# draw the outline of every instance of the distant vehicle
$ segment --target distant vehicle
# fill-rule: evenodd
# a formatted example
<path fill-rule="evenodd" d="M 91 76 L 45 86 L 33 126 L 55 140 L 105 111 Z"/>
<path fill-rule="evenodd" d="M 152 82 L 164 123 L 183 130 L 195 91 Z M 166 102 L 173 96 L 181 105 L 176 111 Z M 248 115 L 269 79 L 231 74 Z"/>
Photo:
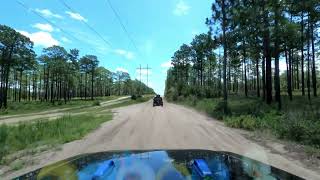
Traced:
<path fill-rule="evenodd" d="M 163 101 L 161 96 L 160 95 L 156 95 L 153 99 L 153 107 L 158 106 L 163 106 Z"/>
<path fill-rule="evenodd" d="M 72 158 L 67 159 L 31 172 L 14 179 L 16 180 L 29 179 L 40 180 L 59 179 L 82 180 L 171 180 L 248 180 L 255 179 L 282 180 L 286 179 L 295 180 L 303 179 L 299 177 L 279 169 L 243 156 L 231 153 L 205 150 L 159 150 L 157 151 L 114 151 L 80 155 Z"/>

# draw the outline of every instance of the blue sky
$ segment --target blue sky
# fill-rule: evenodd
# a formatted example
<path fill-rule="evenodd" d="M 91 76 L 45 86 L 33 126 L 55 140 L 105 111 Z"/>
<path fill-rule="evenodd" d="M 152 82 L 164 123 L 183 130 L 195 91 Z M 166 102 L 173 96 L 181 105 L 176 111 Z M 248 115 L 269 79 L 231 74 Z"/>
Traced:
<path fill-rule="evenodd" d="M 195 34 L 205 33 L 209 30 L 204 23 L 206 17 L 210 16 L 211 0 L 110 0 L 112 5 L 119 15 L 130 36 L 134 42 L 132 43 L 122 28 L 118 20 L 106 0 L 63 0 L 73 11 L 64 6 L 60 0 L 5 0 L 0 7 L 0 24 L 4 24 L 12 27 L 33 40 L 35 44 L 35 50 L 40 55 L 42 48 L 54 45 L 61 45 L 67 49 L 76 48 L 80 50 L 80 55 L 91 54 L 97 55 L 101 65 L 112 71 L 120 70 L 129 72 L 132 79 L 139 78 L 139 73 L 136 68 L 141 64 L 143 68 L 148 64 L 151 68 L 149 78 L 149 84 L 158 94 L 163 94 L 166 76 L 166 71 L 170 65 L 170 58 L 182 43 L 190 43 Z M 31 12 L 36 11 L 57 26 L 51 25 L 43 19 Z M 87 23 L 92 27 L 103 37 L 101 38 L 84 24 Z M 142 79 L 146 84 L 146 71 L 142 71 Z M 18 2 L 19 1 L 29 9 L 23 8 Z"/>

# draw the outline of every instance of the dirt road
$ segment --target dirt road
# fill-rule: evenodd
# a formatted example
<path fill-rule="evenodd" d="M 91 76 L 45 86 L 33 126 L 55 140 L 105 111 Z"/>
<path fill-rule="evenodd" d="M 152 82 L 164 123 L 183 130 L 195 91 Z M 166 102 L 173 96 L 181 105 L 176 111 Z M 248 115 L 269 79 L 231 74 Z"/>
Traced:
<path fill-rule="evenodd" d="M 74 110 L 84 109 L 86 107 L 74 107 L 58 109 L 45 111 L 42 111 L 38 113 L 33 113 L 14 115 L 4 116 L 0 117 L 0 125 L 3 124 L 15 124 L 21 122 L 30 121 L 40 119 L 52 119 L 50 120 L 56 119 L 63 116 L 67 114 L 70 115 L 79 115 L 84 113 L 89 110 L 95 109 L 96 108 L 105 107 L 119 103 L 130 99 L 130 97 L 128 96 L 123 96 L 125 97 L 120 97 L 116 99 L 102 102 L 101 101 L 100 106 L 87 107 L 84 111 L 77 112 L 77 113 L 71 111 Z"/>
<path fill-rule="evenodd" d="M 289 156 L 284 156 L 271 150 L 261 146 L 245 138 L 242 134 L 240 130 L 233 129 L 226 127 L 221 123 L 193 110 L 177 105 L 165 103 L 165 107 L 152 107 L 150 100 L 149 102 L 116 109 L 114 111 L 115 115 L 114 120 L 104 123 L 99 129 L 80 140 L 69 143 L 63 145 L 61 150 L 45 152 L 36 156 L 25 157 L 36 164 L 3 177 L 10 178 L 60 160 L 73 156 L 84 153 L 112 150 L 145 149 L 203 149 L 228 151 L 247 156 L 252 158 L 272 165 L 307 179 L 320 179 L 320 174 L 315 171 L 310 170 L 297 160 L 290 159 Z M 278 146 L 279 151 L 285 154 L 285 150 Z"/>

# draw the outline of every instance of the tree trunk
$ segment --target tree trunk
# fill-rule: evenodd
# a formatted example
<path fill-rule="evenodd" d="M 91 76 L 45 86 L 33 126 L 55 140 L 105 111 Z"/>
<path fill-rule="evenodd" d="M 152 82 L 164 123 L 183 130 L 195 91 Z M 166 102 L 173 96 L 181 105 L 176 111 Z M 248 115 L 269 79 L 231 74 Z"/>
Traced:
<path fill-rule="evenodd" d="M 31 82 L 30 82 L 28 77 L 26 74 L 26 79 L 28 82 L 28 87 L 27 85 L 28 89 L 28 101 L 32 100 L 31 99 Z"/>
<path fill-rule="evenodd" d="M 305 94 L 305 87 L 304 80 L 305 82 L 304 75 L 304 18 L 303 20 L 304 16 L 304 14 L 302 11 L 301 16 L 301 79 L 302 85 L 301 83 L 302 93 L 303 97 Z"/>
<path fill-rule="evenodd" d="M 94 90 L 93 92 L 94 82 L 94 69 L 92 72 L 91 85 L 91 100 L 93 100 L 94 94 L 93 95 Z"/>
<path fill-rule="evenodd" d="M 16 103 L 17 99 L 17 82 L 18 82 L 17 78 L 18 74 L 17 76 L 17 70 L 15 70 L 14 73 L 14 83 L 15 81 L 14 88 L 14 100 Z"/>
<path fill-rule="evenodd" d="M 313 21 L 310 22 L 311 30 L 311 34 L 312 56 L 312 77 L 313 93 L 314 97 L 317 97 L 317 81 L 316 72 L 315 55 L 315 51 L 314 40 L 315 42 L 314 37 L 314 26 Z"/>
<path fill-rule="evenodd" d="M 289 63 L 290 61 L 290 66 L 291 78 L 292 90 L 296 89 L 295 88 L 295 83 L 294 78 L 295 80 L 294 75 L 294 60 L 293 56 L 294 58 L 294 53 L 292 47 L 289 52 L 291 53 L 291 57 Z"/>
<path fill-rule="evenodd" d="M 265 57 L 263 57 L 262 62 L 262 86 L 263 98 L 261 99 L 265 100 L 266 98 L 266 90 L 265 75 Z"/>
<path fill-rule="evenodd" d="M 246 57 L 246 53 L 245 44 L 244 40 L 242 44 L 243 46 L 243 57 L 244 71 L 244 76 L 245 90 L 245 95 L 246 97 L 248 96 L 248 92 L 247 77 L 247 72 Z"/>
<path fill-rule="evenodd" d="M 82 80 L 83 82 L 83 75 L 81 72 L 80 77 L 80 83 L 79 81 L 80 87 L 80 99 L 82 99 L 83 95 Z"/>
<path fill-rule="evenodd" d="M 296 58 L 296 76 L 297 84 L 296 82 L 297 86 L 298 91 L 300 88 L 299 72 L 299 60 L 300 59 Z"/>
<path fill-rule="evenodd" d="M 51 103 L 54 103 L 54 80 L 53 73 L 51 73 L 51 86 L 50 95 L 50 99 Z"/>
<path fill-rule="evenodd" d="M 223 39 L 224 56 L 223 68 L 223 78 L 224 84 L 223 88 L 224 100 L 224 111 L 227 112 L 227 101 L 228 97 L 227 90 L 226 71 L 227 61 L 227 49 L 226 32 L 226 17 L 225 4 L 225 0 L 222 0 L 222 21 Z"/>
<path fill-rule="evenodd" d="M 84 92 L 85 96 L 85 101 L 87 97 L 87 73 L 85 73 L 85 94 Z"/>
<path fill-rule="evenodd" d="M 38 92 L 40 101 L 42 102 L 43 101 L 42 92 L 42 77 L 40 72 L 39 75 L 39 87 Z"/>
<path fill-rule="evenodd" d="M 310 91 L 310 82 L 311 84 L 310 79 L 310 24 L 308 24 L 307 33 L 307 83 L 308 97 L 309 101 L 311 100 Z M 310 19 L 310 14 L 308 14 L 308 19 Z"/>
<path fill-rule="evenodd" d="M 274 79 L 275 87 L 275 98 L 278 103 L 278 109 L 281 110 L 281 103 L 280 86 L 280 81 L 279 64 L 279 55 L 280 51 L 279 42 L 279 27 L 278 20 L 280 17 L 280 9 L 279 4 L 276 4 L 275 15 L 275 29 L 276 33 L 275 44 L 275 75 Z"/>
<path fill-rule="evenodd" d="M 290 67 L 290 56 L 288 59 L 288 54 L 287 49 L 285 49 L 285 53 L 286 65 L 287 73 L 286 71 L 287 77 L 287 90 L 290 100 L 292 100 L 292 90 L 291 85 L 292 87 L 291 82 L 291 75 L 290 70 L 291 72 Z"/>
<path fill-rule="evenodd" d="M 9 77 L 10 67 L 8 64 L 5 71 L 5 85 L 3 95 L 4 93 L 3 103 L 5 110 L 7 107 L 7 100 L 8 96 L 7 98 L 8 94 L 7 96 L 8 91 Z"/>
<path fill-rule="evenodd" d="M 271 63 L 270 44 L 269 26 L 268 17 L 268 11 L 265 10 L 265 4 L 263 4 L 263 9 L 264 15 L 263 20 L 264 24 L 263 43 L 264 51 L 264 55 L 266 59 L 266 81 L 266 98 L 267 104 L 271 104 L 272 100 L 272 76 Z M 263 2 L 265 3 L 264 0 Z"/>
<path fill-rule="evenodd" d="M 218 80 L 218 95 L 221 96 L 221 92 L 222 86 L 221 81 L 222 77 L 221 66 L 221 59 L 219 54 L 219 67 L 218 65 L 219 69 L 219 73 L 218 77 L 219 75 Z"/>
<path fill-rule="evenodd" d="M 2 108 L 3 104 L 3 93 L 4 79 L 4 65 L 1 64 L 0 69 L 0 109 Z"/>
<path fill-rule="evenodd" d="M 256 79 L 257 93 L 257 97 L 260 97 L 260 84 L 259 69 L 259 60 L 257 57 L 256 62 Z"/>
<path fill-rule="evenodd" d="M 21 69 L 20 73 L 19 86 L 19 102 L 21 102 L 22 92 L 22 76 L 23 78 L 22 73 L 23 72 Z"/>

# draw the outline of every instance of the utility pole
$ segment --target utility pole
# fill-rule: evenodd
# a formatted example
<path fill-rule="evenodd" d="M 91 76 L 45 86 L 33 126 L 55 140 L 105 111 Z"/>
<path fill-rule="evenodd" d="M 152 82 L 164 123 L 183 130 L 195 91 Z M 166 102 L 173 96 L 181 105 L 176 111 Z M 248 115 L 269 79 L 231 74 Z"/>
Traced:
<path fill-rule="evenodd" d="M 147 86 L 148 86 L 149 72 L 150 68 L 151 69 L 148 65 L 147 63 L 147 67 L 142 68 L 141 65 L 140 63 L 140 65 L 137 69 L 139 70 L 140 79 L 139 92 L 140 94 L 141 92 L 141 88 L 142 80 L 141 76 L 142 74 L 142 70 L 146 70 L 147 80 Z"/>
<path fill-rule="evenodd" d="M 141 95 L 141 85 L 142 81 L 141 80 L 141 70 L 142 72 L 141 63 L 137 69 L 139 70 L 140 79 L 139 88 L 139 95 Z"/>
<path fill-rule="evenodd" d="M 148 63 L 146 68 L 141 68 L 147 71 L 147 85 L 148 87 L 148 82 L 149 70 L 152 68 L 149 68 Z"/>

